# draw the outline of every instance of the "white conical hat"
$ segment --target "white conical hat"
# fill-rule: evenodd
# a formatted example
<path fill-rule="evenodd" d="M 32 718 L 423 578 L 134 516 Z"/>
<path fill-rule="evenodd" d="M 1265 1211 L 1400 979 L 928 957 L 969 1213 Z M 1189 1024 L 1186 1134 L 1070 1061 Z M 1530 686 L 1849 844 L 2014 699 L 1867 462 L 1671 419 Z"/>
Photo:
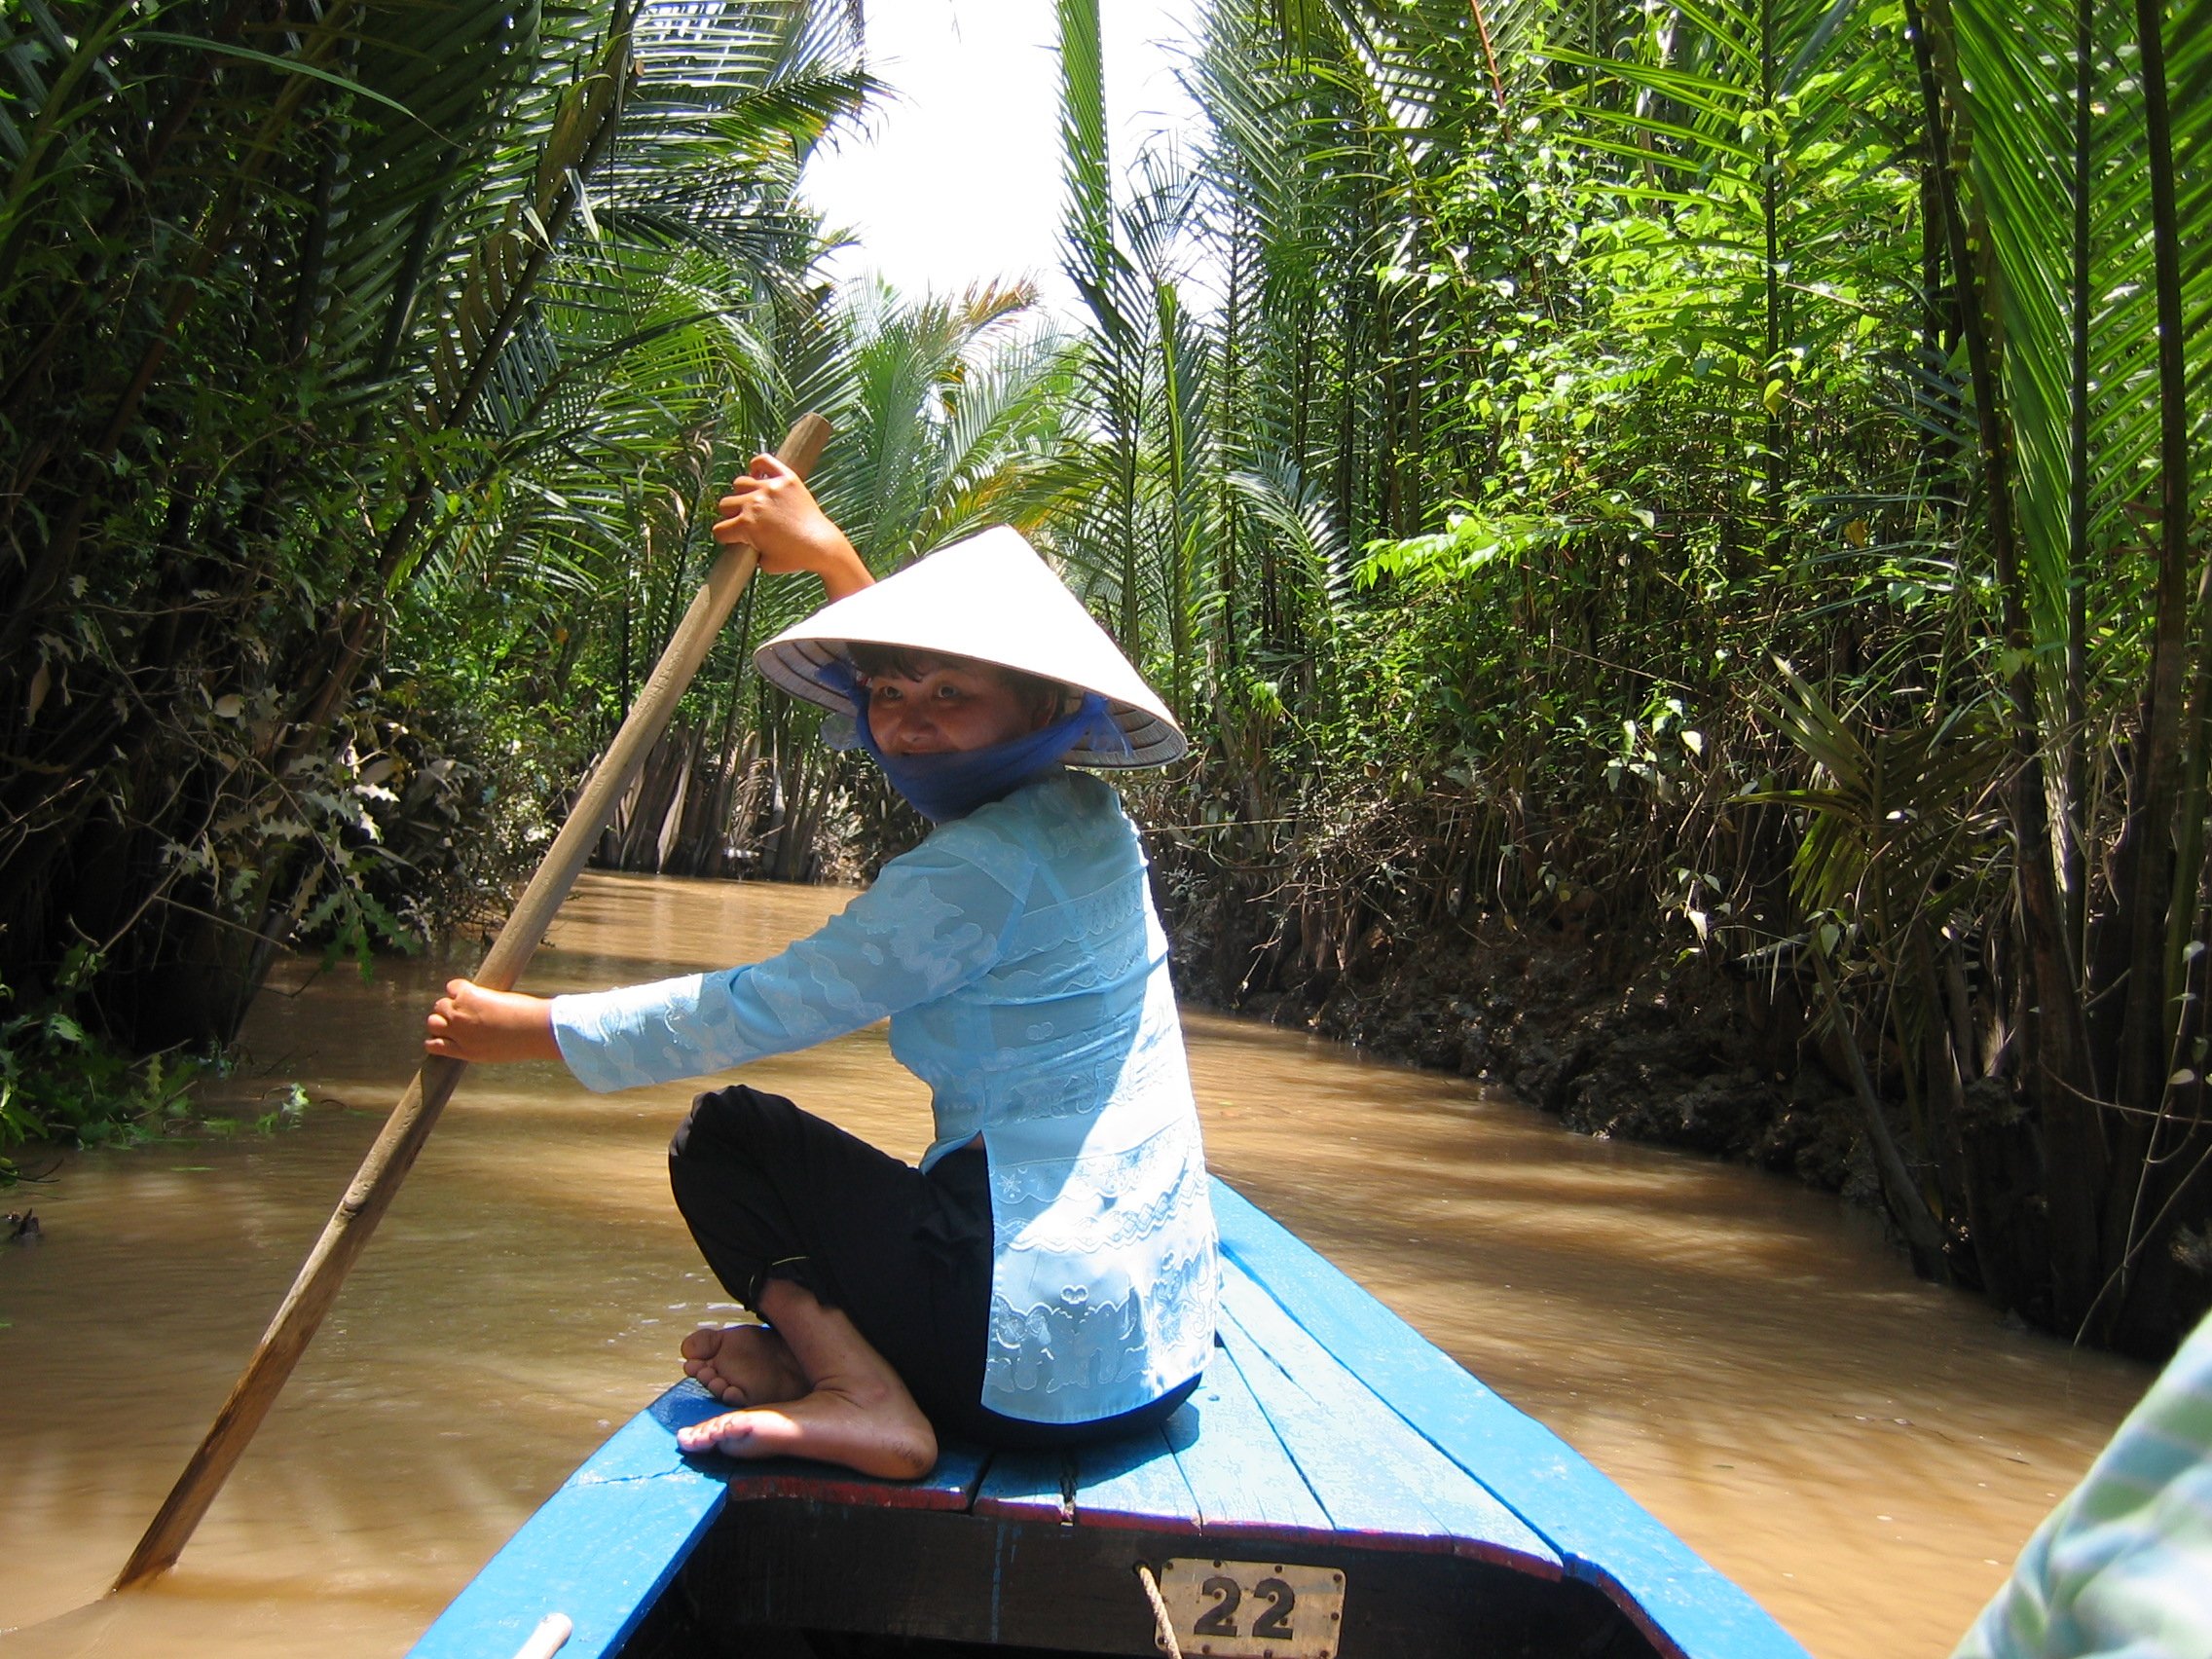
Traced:
<path fill-rule="evenodd" d="M 1101 768 L 1167 764 L 1186 753 L 1187 743 L 1173 717 L 1106 634 L 1017 531 L 1001 526 L 943 548 L 866 589 L 830 604 L 756 649 L 754 662 L 765 679 L 797 696 L 857 719 L 853 700 L 822 676 L 826 664 L 847 661 L 848 645 L 870 644 L 973 658 L 1100 694 L 1130 748 L 1127 755 L 1097 752 L 1086 740 L 1064 757 L 1072 763 Z"/>

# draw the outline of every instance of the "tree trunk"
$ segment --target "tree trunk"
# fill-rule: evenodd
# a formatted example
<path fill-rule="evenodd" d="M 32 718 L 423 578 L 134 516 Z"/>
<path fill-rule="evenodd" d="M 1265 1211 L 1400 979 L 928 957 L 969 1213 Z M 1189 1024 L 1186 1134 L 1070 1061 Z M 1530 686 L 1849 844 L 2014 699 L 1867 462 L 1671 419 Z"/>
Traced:
<path fill-rule="evenodd" d="M 2010 424 L 2003 398 L 2001 334 L 1978 260 L 1990 258 L 1992 243 L 1985 227 L 1970 233 L 1971 196 L 1955 161 L 1949 131 L 1962 107 L 1944 89 L 1957 84 L 1944 0 L 1924 11 L 1917 0 L 1905 0 L 1933 164 L 1942 191 L 1953 276 L 1960 289 L 1975 405 L 1989 534 L 2008 650 L 2019 664 L 2007 684 L 2016 772 L 2007 794 L 2014 840 L 2014 871 L 2034 1018 L 2032 1058 L 2024 1082 L 2042 1120 L 2046 1147 L 2054 1313 L 2064 1326 L 2076 1324 L 2089 1313 L 2102 1276 L 2100 1211 L 2109 1163 L 2103 1126 L 2091 1089 L 2080 990 L 2073 977 L 2065 915 L 2056 888 L 2033 667 L 2032 640 L 2013 512 Z"/>

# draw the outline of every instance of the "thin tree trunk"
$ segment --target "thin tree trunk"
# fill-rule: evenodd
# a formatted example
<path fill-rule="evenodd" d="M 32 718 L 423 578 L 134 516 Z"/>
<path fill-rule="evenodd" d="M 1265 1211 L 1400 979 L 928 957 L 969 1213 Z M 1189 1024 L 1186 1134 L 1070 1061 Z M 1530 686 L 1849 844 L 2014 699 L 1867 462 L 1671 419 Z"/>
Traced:
<path fill-rule="evenodd" d="M 2002 392 L 2002 361 L 1996 316 L 1976 261 L 1992 247 L 1986 227 L 1968 228 L 1969 197 L 1955 168 L 1949 129 L 1959 106 L 1945 95 L 1940 62 L 1954 65 L 1944 0 L 1924 11 L 1918 0 L 1905 0 L 1933 162 L 1942 188 L 1953 277 L 1960 290 L 1977 421 L 1984 495 L 2008 651 L 2020 665 L 2007 682 L 2015 767 L 2008 798 L 2014 835 L 2014 871 L 2027 962 L 2028 1005 L 2037 1010 L 2025 1083 L 2044 1122 L 2052 1255 L 2053 1314 L 2063 1326 L 2080 1322 L 2094 1303 L 2101 1274 L 2100 1209 L 2109 1162 L 2102 1123 L 2090 1088 L 2082 1004 L 2067 943 L 2067 926 L 2056 886 L 2032 659 L 2032 641 L 2012 503 L 2011 433 Z M 1941 39 L 1930 27 L 1940 17 Z"/>
<path fill-rule="evenodd" d="M 2067 635 L 2063 708 L 2065 719 L 2061 866 L 2065 893 L 2070 952 L 2078 975 L 2086 977 L 2088 755 L 2086 586 L 2089 571 L 2090 485 L 2089 424 L 2092 244 L 2090 209 L 2094 63 L 2094 0 L 2077 0 L 2071 303 L 2072 347 L 2069 431 Z"/>
<path fill-rule="evenodd" d="M 2121 1120 L 2106 1211 L 2105 1253 L 2120 1275 L 2120 1297 L 2109 1305 L 2116 1319 L 2124 1311 L 2129 1259 L 2136 1242 L 2140 1166 L 2152 1149 L 2153 1120 L 2142 1115 L 2165 1110 L 2176 1018 L 2167 992 L 2195 920 L 2196 893 L 2176 879 L 2177 865 L 2194 874 L 2202 832 L 2204 746 L 2184 717 L 2192 602 L 2188 581 L 2190 512 L 2188 388 L 2174 158 L 2159 0 L 2135 0 L 2147 166 L 2150 174 L 2160 426 L 2160 520 L 2152 661 L 2130 792 L 2129 818 L 2115 884 L 2130 929 L 2125 1011 L 2119 1074 L 2119 1100 L 2132 1110 Z M 2176 815 L 2185 806 L 2198 821 Z"/>

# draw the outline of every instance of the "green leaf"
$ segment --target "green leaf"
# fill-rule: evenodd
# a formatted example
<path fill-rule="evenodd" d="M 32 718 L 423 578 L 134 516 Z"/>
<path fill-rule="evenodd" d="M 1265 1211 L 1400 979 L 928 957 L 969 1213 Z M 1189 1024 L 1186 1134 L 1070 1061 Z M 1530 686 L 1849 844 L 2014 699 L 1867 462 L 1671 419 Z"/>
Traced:
<path fill-rule="evenodd" d="M 411 122 L 421 119 L 399 102 L 355 80 L 294 57 L 280 57 L 237 44 L 161 30 L 140 30 L 129 35 L 133 42 L 180 47 L 219 56 L 257 63 L 323 83 L 395 112 Z"/>

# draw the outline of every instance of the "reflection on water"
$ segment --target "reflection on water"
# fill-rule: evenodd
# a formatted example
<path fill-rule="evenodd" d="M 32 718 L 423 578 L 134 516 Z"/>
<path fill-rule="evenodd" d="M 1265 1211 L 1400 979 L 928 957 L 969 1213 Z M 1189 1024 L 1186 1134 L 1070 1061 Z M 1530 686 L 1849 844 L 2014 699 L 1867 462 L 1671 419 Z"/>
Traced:
<path fill-rule="evenodd" d="M 443 971 L 402 964 L 370 982 L 300 970 L 257 1006 L 247 1036 L 259 1069 L 240 1093 L 297 1078 L 324 1104 L 301 1131 L 83 1155 L 32 1199 L 48 1229 L 43 1245 L 0 1250 L 0 1657 L 396 1653 L 606 1432 L 675 1376 L 674 1346 L 694 1320 L 726 1311 L 667 1199 L 661 1150 L 690 1092 L 684 1085 L 592 1097 L 549 1065 L 472 1072 L 298 1373 L 174 1573 L 126 1600 L 98 1599 L 205 1426 L 411 1068 L 421 1015 Z M 2071 1483 L 2148 1381 L 2144 1369 L 2003 1328 L 1982 1303 L 1916 1283 L 1863 1218 L 1755 1172 L 1570 1135 L 1532 1113 L 1450 1078 L 1363 1063 L 1340 1048 L 1203 1014 L 1188 1021 L 1212 1163 L 1508 1397 L 1557 1429 L 1770 1608 L 1822 1659 L 1905 1659 L 1945 1654 L 2043 1511 Z M 592 987 L 761 955 L 842 902 L 835 892 L 593 876 L 571 902 L 528 983 L 539 991 Z M 925 1091 L 891 1062 L 880 1028 L 748 1071 L 907 1158 L 929 1140 Z"/>

